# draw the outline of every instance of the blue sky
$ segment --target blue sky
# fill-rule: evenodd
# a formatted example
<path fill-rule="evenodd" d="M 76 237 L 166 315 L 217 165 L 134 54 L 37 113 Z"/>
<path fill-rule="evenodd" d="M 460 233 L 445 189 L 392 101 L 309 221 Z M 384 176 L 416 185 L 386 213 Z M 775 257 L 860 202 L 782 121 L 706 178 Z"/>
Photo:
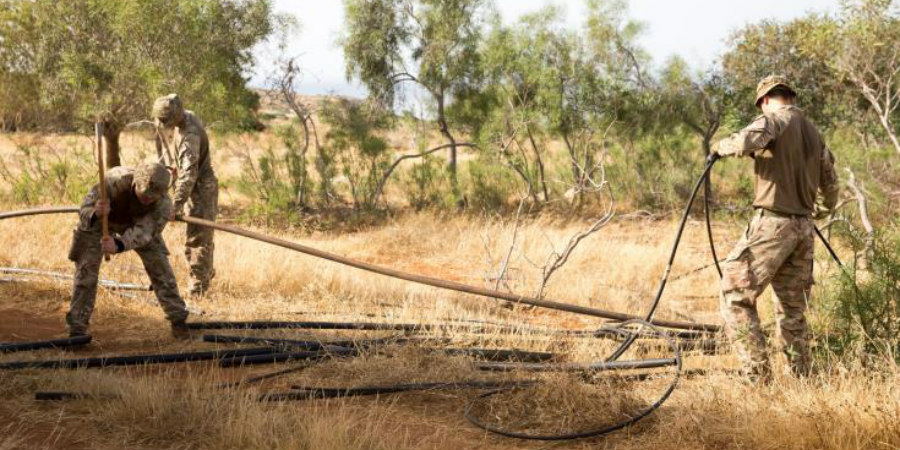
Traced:
<path fill-rule="evenodd" d="M 640 42 L 658 65 L 676 53 L 695 65 L 708 65 L 720 55 L 731 32 L 744 25 L 768 18 L 783 20 L 800 16 L 809 11 L 831 12 L 838 11 L 840 0 L 681 0 L 677 1 L 657 0 L 630 0 L 628 16 L 647 25 Z M 343 26 L 343 2 L 339 0 L 275 0 L 276 11 L 294 14 L 300 21 L 302 30 L 291 41 L 287 53 L 299 56 L 306 75 L 299 86 L 301 94 L 313 94 L 333 93 L 361 97 L 365 92 L 363 88 L 345 80 L 343 54 L 336 42 Z M 495 4 L 505 22 L 512 22 L 522 15 L 539 9 L 548 4 L 560 5 L 566 13 L 566 25 L 577 29 L 581 24 L 585 6 L 583 0 L 495 0 Z M 272 50 L 261 50 L 258 55 L 260 64 L 253 84 L 261 84 L 273 55 Z"/>

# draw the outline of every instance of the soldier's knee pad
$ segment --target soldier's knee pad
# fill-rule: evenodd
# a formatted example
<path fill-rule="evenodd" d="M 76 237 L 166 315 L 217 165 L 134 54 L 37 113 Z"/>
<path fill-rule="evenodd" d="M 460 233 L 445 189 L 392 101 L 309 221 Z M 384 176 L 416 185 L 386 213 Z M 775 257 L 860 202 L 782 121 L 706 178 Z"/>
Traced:
<path fill-rule="evenodd" d="M 723 304 L 727 307 L 737 307 L 744 308 L 751 307 L 755 304 L 755 300 L 753 291 L 748 289 L 734 289 L 723 292 Z"/>

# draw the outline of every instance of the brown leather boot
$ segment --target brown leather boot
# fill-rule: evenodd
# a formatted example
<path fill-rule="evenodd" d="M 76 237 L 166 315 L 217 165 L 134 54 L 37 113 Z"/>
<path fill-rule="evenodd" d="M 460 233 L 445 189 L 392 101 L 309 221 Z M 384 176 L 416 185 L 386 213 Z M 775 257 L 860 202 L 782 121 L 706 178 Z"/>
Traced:
<path fill-rule="evenodd" d="M 185 340 L 191 338 L 190 330 L 184 320 L 180 320 L 171 322 L 171 326 L 172 336 L 177 339 Z"/>

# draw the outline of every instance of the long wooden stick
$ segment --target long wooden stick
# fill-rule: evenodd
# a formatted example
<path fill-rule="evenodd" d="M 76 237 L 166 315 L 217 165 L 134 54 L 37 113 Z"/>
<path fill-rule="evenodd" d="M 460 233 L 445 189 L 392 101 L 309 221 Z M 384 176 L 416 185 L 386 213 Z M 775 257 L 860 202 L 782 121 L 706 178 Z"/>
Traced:
<path fill-rule="evenodd" d="M 95 122 L 95 130 L 97 146 L 97 157 L 99 172 L 99 201 L 107 201 L 107 188 L 105 180 L 105 168 L 103 154 L 103 146 L 102 142 L 103 132 L 102 122 Z M 101 214 L 101 226 L 102 236 L 105 240 L 109 235 L 108 224 L 108 214 Z M 104 259 L 109 262 L 111 258 L 109 254 L 105 254 Z"/>
<path fill-rule="evenodd" d="M 621 321 L 640 318 L 634 315 L 570 304 L 522 296 L 505 292 L 471 286 L 461 283 L 408 273 L 385 267 L 371 264 L 323 251 L 285 240 L 260 234 L 234 226 L 213 222 L 189 216 L 181 216 L 180 221 L 234 234 L 300 252 L 305 254 L 363 270 L 391 277 L 440 288 L 476 295 L 578 314 Z M 0 220 L 4 219 L 44 214 L 79 213 L 79 208 L 75 206 L 67 207 L 49 207 L 18 211 L 0 212 Z M 669 328 L 715 332 L 721 329 L 719 325 L 654 319 L 652 324 Z"/>
<path fill-rule="evenodd" d="M 182 216 L 177 219 L 183 222 L 205 227 L 245 237 L 285 248 L 316 257 L 370 272 L 429 286 L 485 297 L 589 316 L 598 317 L 619 321 L 642 319 L 638 316 L 577 305 L 546 300 L 467 285 L 462 283 L 414 274 L 345 257 L 274 237 L 264 235 L 237 227 L 188 216 Z M 674 321 L 659 319 L 653 319 L 651 323 L 661 327 L 715 332 L 721 328 L 717 325 Z"/>

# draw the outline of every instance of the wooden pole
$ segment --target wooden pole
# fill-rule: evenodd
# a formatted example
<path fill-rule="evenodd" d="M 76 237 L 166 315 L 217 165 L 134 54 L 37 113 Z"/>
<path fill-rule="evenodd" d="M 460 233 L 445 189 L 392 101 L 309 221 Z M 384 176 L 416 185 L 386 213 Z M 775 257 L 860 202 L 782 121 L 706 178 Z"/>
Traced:
<path fill-rule="evenodd" d="M 405 272 L 352 259 L 274 237 L 267 236 L 237 227 L 188 216 L 183 216 L 178 219 L 183 222 L 226 232 L 267 243 L 370 272 L 417 283 L 464 293 L 589 316 L 604 318 L 619 321 L 623 321 L 643 318 L 634 315 L 517 295 L 510 293 L 466 285 L 458 282 L 439 279 Z M 18 211 L 0 212 L 0 220 L 41 214 L 78 213 L 80 208 L 74 206 L 68 207 L 52 207 Z M 710 324 L 653 319 L 651 323 L 658 326 L 669 328 L 715 332 L 720 331 L 721 326 Z"/>
<path fill-rule="evenodd" d="M 97 146 L 97 157 L 99 172 L 99 200 L 103 201 L 107 201 L 107 187 L 105 181 L 105 167 L 103 157 L 103 124 L 99 121 L 95 123 L 95 130 Z M 108 223 L 108 214 L 102 214 L 100 218 L 101 224 L 102 237 L 105 238 L 109 236 Z M 104 258 L 106 261 L 110 261 L 110 255 L 105 253 Z"/>
<path fill-rule="evenodd" d="M 278 246 L 316 257 L 363 270 L 395 278 L 444 289 L 517 303 L 589 316 L 598 317 L 619 321 L 623 321 L 643 318 L 638 316 L 577 305 L 546 300 L 473 286 L 453 281 L 434 278 L 367 263 L 274 237 L 264 235 L 237 227 L 188 216 L 182 216 L 177 219 L 186 223 L 222 231 Z M 720 330 L 719 325 L 675 321 L 660 319 L 652 319 L 651 324 L 669 328 L 715 332 Z"/>

